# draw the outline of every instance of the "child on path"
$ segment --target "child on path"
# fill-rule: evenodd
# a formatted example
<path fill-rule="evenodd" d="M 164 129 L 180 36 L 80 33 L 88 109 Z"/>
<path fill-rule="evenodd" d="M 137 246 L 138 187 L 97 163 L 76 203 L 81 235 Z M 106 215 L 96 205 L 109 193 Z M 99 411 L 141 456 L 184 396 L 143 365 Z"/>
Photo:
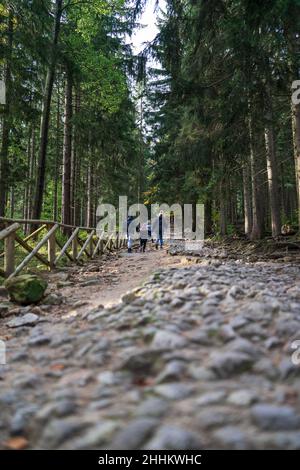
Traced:
<path fill-rule="evenodd" d="M 145 252 L 147 243 L 149 236 L 149 222 L 145 223 L 142 223 L 140 227 L 140 250 L 141 252 Z"/>

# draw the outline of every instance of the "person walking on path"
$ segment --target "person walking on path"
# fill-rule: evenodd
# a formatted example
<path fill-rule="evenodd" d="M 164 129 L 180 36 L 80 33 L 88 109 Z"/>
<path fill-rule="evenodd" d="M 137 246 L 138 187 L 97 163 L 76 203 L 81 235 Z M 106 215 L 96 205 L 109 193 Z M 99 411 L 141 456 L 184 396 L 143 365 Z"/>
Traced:
<path fill-rule="evenodd" d="M 132 253 L 132 242 L 133 244 L 131 233 L 130 235 L 129 227 L 131 223 L 134 219 L 134 217 L 130 215 L 128 215 L 127 220 L 127 239 L 128 253 Z"/>
<path fill-rule="evenodd" d="M 142 223 L 140 227 L 140 250 L 141 252 L 145 252 L 148 239 L 149 239 L 149 221 L 146 223 Z"/>
<path fill-rule="evenodd" d="M 159 245 L 161 250 L 163 247 L 163 213 L 161 210 L 158 217 L 158 226 L 157 228 L 158 236 L 156 240 L 156 248 L 157 250 Z"/>
<path fill-rule="evenodd" d="M 153 244 L 152 234 L 152 231 L 151 222 L 152 221 L 148 220 L 147 228 L 148 232 L 148 239 L 152 241 Z"/>

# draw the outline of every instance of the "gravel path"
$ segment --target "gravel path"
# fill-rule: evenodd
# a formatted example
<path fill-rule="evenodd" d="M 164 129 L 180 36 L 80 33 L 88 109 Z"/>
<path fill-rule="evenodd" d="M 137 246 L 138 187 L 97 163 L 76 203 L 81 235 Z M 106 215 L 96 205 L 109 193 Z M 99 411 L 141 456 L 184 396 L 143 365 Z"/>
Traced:
<path fill-rule="evenodd" d="M 241 261 L 204 259 L 196 264 L 177 264 L 180 260 L 160 252 L 153 255 L 171 265 L 158 270 L 140 287 L 123 296 L 119 304 L 108 307 L 76 301 L 70 294 L 64 304 L 57 294 L 50 294 L 47 305 L 21 310 L 22 314 L 2 318 L 1 327 L 7 341 L 7 365 L 0 367 L 0 448 L 69 449 L 268 449 L 300 449 L 300 365 L 292 364 L 292 342 L 300 339 L 300 293 L 299 264 L 266 262 L 248 263 Z M 91 295 L 102 294 L 97 283 L 89 285 Z M 65 285 L 63 289 L 76 290 L 76 285 Z"/>

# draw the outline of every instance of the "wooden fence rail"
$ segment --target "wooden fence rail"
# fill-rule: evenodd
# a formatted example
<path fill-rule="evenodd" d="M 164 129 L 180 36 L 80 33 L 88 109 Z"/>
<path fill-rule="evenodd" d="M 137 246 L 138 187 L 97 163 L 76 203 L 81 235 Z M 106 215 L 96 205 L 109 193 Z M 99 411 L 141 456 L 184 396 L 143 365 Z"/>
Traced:
<path fill-rule="evenodd" d="M 126 244 L 126 238 L 118 235 L 113 235 L 107 236 L 104 232 L 99 236 L 95 228 L 85 227 L 79 227 L 58 223 L 53 221 L 45 220 L 12 219 L 0 217 L 0 223 L 4 227 L 0 234 L 0 241 L 4 240 L 4 251 L 0 254 L 0 258 L 4 258 L 4 270 L 0 268 L 0 276 L 10 278 L 20 273 L 29 263 L 33 258 L 37 259 L 49 269 L 53 269 L 57 266 L 59 261 L 65 256 L 72 262 L 77 263 L 82 257 L 85 254 L 88 259 L 94 259 L 97 255 L 101 255 L 107 251 L 111 252 L 123 248 Z M 27 237 L 22 238 L 17 232 L 24 226 L 32 226 L 39 225 L 39 227 Z M 16 266 L 16 247 L 21 247 L 28 253 L 20 263 Z M 67 230 L 71 235 L 63 245 L 56 235 L 61 230 Z M 33 248 L 28 242 L 33 240 L 45 230 L 46 232 L 39 242 Z M 40 253 L 41 248 L 47 245 L 47 257 Z M 86 232 L 88 237 L 83 241 L 80 237 L 81 232 Z M 57 254 L 57 247 L 60 249 Z"/>

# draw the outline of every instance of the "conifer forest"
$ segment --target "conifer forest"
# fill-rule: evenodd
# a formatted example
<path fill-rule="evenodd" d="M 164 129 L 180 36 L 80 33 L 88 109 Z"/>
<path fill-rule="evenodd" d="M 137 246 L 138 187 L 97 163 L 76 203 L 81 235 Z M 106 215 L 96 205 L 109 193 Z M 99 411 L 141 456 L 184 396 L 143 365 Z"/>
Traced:
<path fill-rule="evenodd" d="M 261 451 L 299 451 L 300 445 L 300 0 L 0 0 L 0 469 L 48 464 L 55 468 L 109 466 L 132 468 L 142 465 L 200 465 L 210 468 L 261 465 Z M 293 466 L 289 452 L 268 452 L 268 465 Z"/>

